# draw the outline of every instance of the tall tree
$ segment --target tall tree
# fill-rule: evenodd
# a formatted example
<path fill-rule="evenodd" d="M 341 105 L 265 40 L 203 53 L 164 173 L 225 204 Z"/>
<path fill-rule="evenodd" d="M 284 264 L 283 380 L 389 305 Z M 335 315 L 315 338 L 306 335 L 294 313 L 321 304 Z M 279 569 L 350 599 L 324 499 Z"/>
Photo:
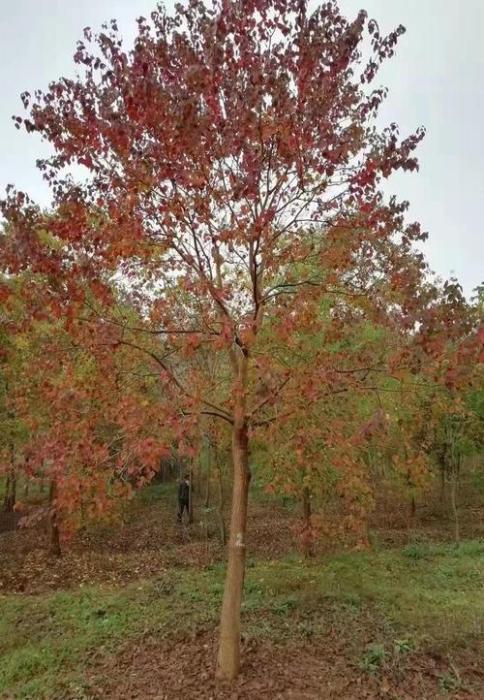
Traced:
<path fill-rule="evenodd" d="M 418 168 L 413 152 L 423 135 L 422 130 L 401 140 L 395 123 L 380 131 L 373 120 L 387 92 L 371 88 L 382 61 L 393 54 L 402 26 L 385 37 L 363 11 L 348 22 L 332 0 L 309 12 L 305 0 L 237 0 L 206 5 L 199 0 L 191 0 L 170 18 L 160 6 L 147 21 L 141 17 L 133 50 L 124 50 L 115 21 L 96 36 L 88 28 L 74 55 L 81 74 L 51 83 L 47 91 L 22 96 L 30 116 L 15 121 L 46 139 L 56 152 L 39 165 L 53 192 L 55 216 L 44 214 L 22 194 L 11 190 L 2 207 L 14 233 L 3 243 L 3 265 L 11 272 L 28 267 L 47 276 L 51 285 L 43 300 L 89 348 L 108 347 L 112 355 L 129 347 L 141 353 L 156 371 L 172 409 L 172 424 L 182 445 L 204 413 L 228 423 L 232 432 L 233 488 L 227 573 L 221 617 L 218 674 L 229 679 L 237 675 L 240 663 L 240 615 L 246 555 L 246 524 L 250 475 L 249 444 L 258 431 L 285 418 L 280 405 L 302 412 L 308 401 L 324 398 L 329 402 L 353 385 L 363 388 L 378 381 L 362 347 L 349 364 L 343 342 L 338 353 L 324 351 L 324 345 L 337 343 L 343 327 L 364 318 L 376 324 L 392 325 L 397 335 L 414 327 L 418 307 L 426 300 L 419 287 L 426 267 L 421 255 L 412 252 L 412 242 L 425 238 L 418 225 L 404 225 L 406 204 L 384 199 L 379 186 L 394 170 Z M 219 354 L 223 382 L 198 364 L 185 362 L 200 351 Z M 135 308 L 139 323 L 120 311 L 108 283 L 115 284 Z M 88 177 L 76 181 L 66 173 L 72 165 L 83 166 Z M 322 335 L 314 353 L 306 345 L 310 333 Z M 98 300 L 85 314 L 85 288 Z M 370 35 L 369 56 L 361 55 L 365 33 Z M 321 320 L 321 300 L 331 309 L 327 319 Z M 46 230 L 54 246 L 40 245 Z M 274 342 L 266 342 L 267 325 Z"/>
<path fill-rule="evenodd" d="M 22 456 L 22 450 L 27 437 L 25 424 L 15 407 L 15 398 L 24 387 L 19 356 L 19 350 L 14 341 L 14 329 L 22 319 L 22 313 L 18 298 L 11 300 L 11 287 L 19 286 L 1 276 L 0 281 L 0 474 L 4 478 L 5 488 L 2 507 L 4 511 L 10 512 L 14 510 L 17 500 L 17 465 Z"/>

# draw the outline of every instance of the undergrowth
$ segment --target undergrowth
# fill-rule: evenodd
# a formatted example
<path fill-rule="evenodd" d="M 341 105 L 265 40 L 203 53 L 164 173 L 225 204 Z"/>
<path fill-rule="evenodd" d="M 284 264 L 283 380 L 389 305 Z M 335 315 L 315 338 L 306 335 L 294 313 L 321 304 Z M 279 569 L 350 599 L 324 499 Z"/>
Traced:
<path fill-rule="evenodd" d="M 346 554 L 307 561 L 294 557 L 270 561 L 249 561 L 243 608 L 244 635 L 258 639 L 267 637 L 290 642 L 325 635 L 331 629 L 348 636 L 348 655 L 369 672 L 376 672 L 387 657 L 387 649 L 398 655 L 412 649 L 438 649 L 446 652 L 461 646 L 470 646 L 482 639 L 484 615 L 482 588 L 484 577 L 484 541 L 467 541 L 457 548 L 453 545 L 413 545 L 400 550 Z M 128 642 L 147 634 L 160 639 L 180 639 L 199 630 L 215 628 L 223 591 L 224 566 L 217 564 L 203 569 L 174 569 L 161 576 L 116 589 L 99 586 L 89 586 L 37 596 L 9 595 L 0 597 L 0 695 L 9 693 L 18 698 L 54 698 L 56 690 L 81 684 L 93 656 L 115 654 Z"/>

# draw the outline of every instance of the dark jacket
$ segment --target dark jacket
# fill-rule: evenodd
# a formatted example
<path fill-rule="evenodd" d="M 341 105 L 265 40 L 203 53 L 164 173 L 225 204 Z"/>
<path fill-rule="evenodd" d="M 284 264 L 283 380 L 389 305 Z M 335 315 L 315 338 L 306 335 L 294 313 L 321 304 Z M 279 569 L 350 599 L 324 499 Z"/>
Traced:
<path fill-rule="evenodd" d="M 189 501 L 190 485 L 184 480 L 180 482 L 178 490 L 178 498 L 179 502 L 188 504 Z"/>

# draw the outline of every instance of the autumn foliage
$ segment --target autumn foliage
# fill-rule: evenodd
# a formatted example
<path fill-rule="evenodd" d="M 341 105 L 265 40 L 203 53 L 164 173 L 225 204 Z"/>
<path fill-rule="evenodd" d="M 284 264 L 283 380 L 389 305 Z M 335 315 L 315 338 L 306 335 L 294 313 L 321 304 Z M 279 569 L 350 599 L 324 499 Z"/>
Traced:
<path fill-rule="evenodd" d="M 376 431 L 390 431 L 391 402 L 358 404 L 359 398 L 395 392 L 432 368 L 437 382 L 450 387 L 462 380 L 478 349 L 477 323 L 452 285 L 442 292 L 429 282 L 427 264 L 413 245 L 426 237 L 417 224 L 404 221 L 408 203 L 382 195 L 382 181 L 398 170 L 417 170 L 415 151 L 425 132 L 401 136 L 395 123 L 379 130 L 374 119 L 387 93 L 375 83 L 382 62 L 393 55 L 402 27 L 385 37 L 363 11 L 352 21 L 343 18 L 335 2 L 326 2 L 312 12 L 302 0 L 239 0 L 209 5 L 193 0 L 169 17 L 160 6 L 148 20 L 140 18 L 134 48 L 125 50 L 114 21 L 98 35 L 87 28 L 74 56 L 79 76 L 52 82 L 46 91 L 22 95 L 29 116 L 15 118 L 18 126 L 40 134 L 51 146 L 54 154 L 38 164 L 52 191 L 52 207 L 47 213 L 12 188 L 1 205 L 7 224 L 1 251 L 2 267 L 9 277 L 27 274 L 36 291 L 25 296 L 24 313 L 30 324 L 49 323 L 57 330 L 41 363 L 28 371 L 42 415 L 35 442 L 36 468 L 44 468 L 59 486 L 59 507 L 88 493 L 89 508 L 101 510 L 111 493 L 106 475 L 124 469 L 151 469 L 173 444 L 186 456 L 194 456 L 202 421 L 221 421 L 231 436 L 233 491 L 227 576 L 220 631 L 219 675 L 232 679 L 239 670 L 240 609 L 244 576 L 251 445 L 265 444 L 277 484 L 294 489 L 314 488 L 317 459 L 334 474 L 339 496 L 347 500 L 349 524 L 359 522 L 371 499 L 361 455 Z M 369 36 L 369 55 L 363 55 L 363 39 Z M 282 445 L 290 446 L 290 460 L 284 459 Z"/>

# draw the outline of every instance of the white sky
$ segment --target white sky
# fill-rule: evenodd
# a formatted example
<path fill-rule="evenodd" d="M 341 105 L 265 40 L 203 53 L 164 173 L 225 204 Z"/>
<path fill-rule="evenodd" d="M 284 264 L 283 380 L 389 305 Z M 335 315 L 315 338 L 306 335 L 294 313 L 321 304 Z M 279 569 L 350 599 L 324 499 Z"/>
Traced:
<path fill-rule="evenodd" d="M 410 217 L 420 221 L 431 236 L 424 249 L 433 269 L 444 278 L 455 273 L 468 293 L 484 280 L 484 216 L 482 209 L 484 202 L 484 0 L 340 0 L 340 6 L 351 17 L 363 6 L 379 23 L 382 31 L 389 31 L 401 22 L 407 29 L 396 54 L 380 73 L 379 81 L 391 89 L 382 116 L 385 122 L 396 121 L 404 134 L 422 124 L 427 127 L 427 135 L 419 151 L 421 169 L 419 173 L 398 175 L 391 180 L 390 190 L 411 202 Z M 38 138 L 15 129 L 10 116 L 23 113 L 19 96 L 22 91 L 46 87 L 49 80 L 74 73 L 72 54 L 85 26 L 99 28 L 103 21 L 115 17 L 127 41 L 132 41 L 136 26 L 134 20 L 140 15 L 148 16 L 156 0 L 0 0 L 0 194 L 9 182 L 26 191 L 42 204 L 49 203 L 48 191 L 35 167 L 35 160 L 45 151 Z"/>

